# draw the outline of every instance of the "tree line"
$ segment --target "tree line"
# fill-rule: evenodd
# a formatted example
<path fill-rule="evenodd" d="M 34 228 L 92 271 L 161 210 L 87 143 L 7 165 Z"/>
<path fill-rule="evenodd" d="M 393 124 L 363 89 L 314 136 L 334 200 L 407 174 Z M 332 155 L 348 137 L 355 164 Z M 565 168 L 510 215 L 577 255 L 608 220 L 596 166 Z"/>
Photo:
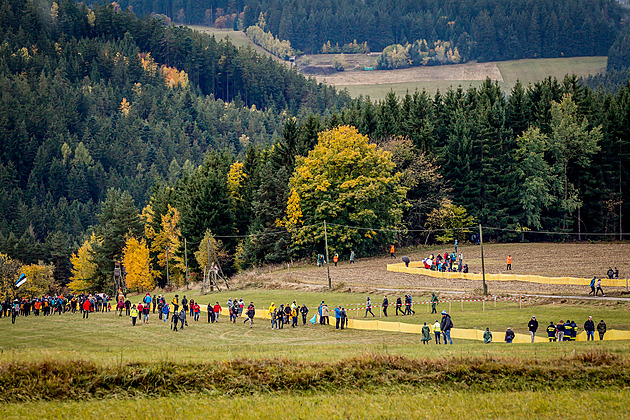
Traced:
<path fill-rule="evenodd" d="M 91 8 L 69 2 L 40 3 L 18 0 L 5 0 L 1 8 L 0 81 L 2 88 L 0 115 L 0 251 L 27 264 L 54 265 L 54 280 L 59 284 L 90 278 L 89 288 L 103 287 L 111 278 L 114 261 L 150 259 L 151 263 L 132 272 L 149 274 L 158 284 L 166 282 L 166 259 L 175 283 L 183 281 L 182 261 L 188 262 L 192 275 L 200 277 L 210 254 L 229 273 L 255 265 L 307 258 L 322 252 L 322 222 L 328 222 L 331 247 L 345 253 L 351 246 L 359 256 L 376 254 L 390 241 L 407 244 L 449 240 L 449 236 L 424 231 L 463 226 L 471 219 L 506 231 L 492 231 L 491 240 L 539 240 L 559 237 L 524 233 L 530 230 L 615 234 L 630 221 L 630 209 L 627 205 L 630 126 L 630 84 L 613 94 L 590 90 L 574 77 L 515 86 L 508 97 L 489 79 L 478 88 L 455 88 L 432 95 L 420 91 L 399 97 L 392 93 L 379 102 L 364 98 L 351 101 L 347 95 L 320 85 L 267 58 L 153 18 L 139 19 L 110 5 Z M 84 278 L 71 271 L 85 266 Z"/>
<path fill-rule="evenodd" d="M 349 103 L 349 96 L 305 78 L 287 67 L 248 49 L 238 49 L 229 43 L 176 26 L 165 26 L 160 19 L 140 19 L 111 5 L 91 8 L 71 2 L 5 0 L 0 8 L 0 198 L 0 242 L 7 253 L 29 264 L 41 261 L 55 261 L 57 282 L 66 282 L 70 274 L 70 253 L 78 247 L 89 227 L 98 223 L 96 214 L 110 187 L 116 187 L 129 192 L 138 207 L 147 201 L 156 182 L 172 183 L 201 164 L 207 150 L 226 149 L 239 153 L 252 144 L 269 143 L 282 129 L 285 112 L 291 114 L 323 113 Z"/>
<path fill-rule="evenodd" d="M 343 45 L 356 41 L 361 44 L 366 42 L 371 51 L 382 51 L 386 46 L 411 44 L 423 39 L 430 43 L 445 41 L 456 47 L 464 60 L 492 61 L 531 58 L 606 55 L 621 26 L 622 11 L 616 0 L 583 1 L 487 0 L 479 2 L 465 0 L 444 2 L 435 0 L 402 0 L 393 7 L 390 1 L 380 0 L 366 2 L 361 0 L 326 1 L 286 0 L 262 0 L 234 1 L 216 0 L 210 3 L 192 0 L 174 2 L 125 0 L 118 3 L 124 8 L 130 7 L 139 15 L 161 13 L 185 23 L 214 25 L 214 19 L 219 15 L 237 14 L 239 18 L 238 28 L 245 29 L 257 23 L 261 13 L 265 15 L 268 31 L 281 40 L 288 40 L 294 48 L 310 54 L 321 52 L 322 46 L 328 43 Z"/>

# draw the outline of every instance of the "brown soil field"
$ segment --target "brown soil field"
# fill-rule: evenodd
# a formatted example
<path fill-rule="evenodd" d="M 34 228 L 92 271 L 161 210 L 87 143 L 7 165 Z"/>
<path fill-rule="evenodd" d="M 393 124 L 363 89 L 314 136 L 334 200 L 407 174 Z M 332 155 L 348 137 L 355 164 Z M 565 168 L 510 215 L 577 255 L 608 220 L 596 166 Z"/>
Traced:
<path fill-rule="evenodd" d="M 621 279 L 630 274 L 630 243 L 516 243 L 512 244 L 493 244 L 483 245 L 486 273 L 506 273 L 506 256 L 512 255 L 513 274 L 533 274 L 554 277 L 582 277 L 589 280 L 592 276 L 605 277 L 609 267 L 618 267 Z M 423 250 L 401 250 L 394 261 L 388 256 L 361 259 L 358 255 L 355 264 L 349 264 L 346 255 L 336 268 L 331 262 L 330 272 L 333 288 L 339 290 L 376 290 L 380 289 L 461 291 L 473 294 L 482 291 L 482 281 L 442 279 L 387 271 L 387 263 L 401 262 L 400 257 L 406 255 L 413 261 L 418 261 L 433 253 L 453 252 L 452 246 L 427 248 Z M 312 264 L 262 270 L 255 270 L 240 274 L 234 279 L 236 284 L 256 283 L 270 287 L 285 287 L 308 288 L 328 287 L 326 268 L 319 268 Z M 551 285 L 521 282 L 495 282 L 488 282 L 489 292 L 493 294 L 540 294 L 587 295 L 590 289 L 586 280 L 585 286 Z M 480 246 L 464 245 L 459 248 L 471 272 L 481 272 Z M 605 293 L 619 295 L 625 292 L 625 288 L 605 288 Z"/>

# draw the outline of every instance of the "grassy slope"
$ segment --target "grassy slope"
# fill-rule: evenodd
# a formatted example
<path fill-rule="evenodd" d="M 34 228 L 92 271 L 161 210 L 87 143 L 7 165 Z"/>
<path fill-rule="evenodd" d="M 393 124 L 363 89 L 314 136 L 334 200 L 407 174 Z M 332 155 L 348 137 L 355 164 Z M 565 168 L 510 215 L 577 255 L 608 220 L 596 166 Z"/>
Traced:
<path fill-rule="evenodd" d="M 499 83 L 508 93 L 519 79 L 525 85 L 538 81 L 550 76 L 555 77 L 561 81 L 566 74 L 575 74 L 580 77 L 605 71 L 607 57 L 578 57 L 572 58 L 538 59 L 516 60 L 497 63 L 504 81 Z M 421 92 L 424 88 L 429 94 L 434 94 L 439 89 L 442 93 L 451 86 L 456 87 L 460 84 L 465 89 L 471 86 L 478 86 L 483 82 L 479 81 L 460 80 L 462 81 L 418 82 L 385 84 L 379 85 L 339 86 L 340 90 L 346 88 L 352 97 L 362 95 L 377 99 L 383 98 L 391 89 L 398 94 L 404 94 L 408 91 L 412 93 L 417 89 Z"/>
<path fill-rule="evenodd" d="M 496 392 L 478 393 L 465 391 L 423 390 L 407 390 L 400 388 L 380 392 L 354 391 L 339 393 L 322 393 L 308 394 L 280 393 L 243 396 L 188 395 L 157 398 L 117 399 L 71 402 L 40 402 L 0 405 L 0 413 L 4 419 L 18 419 L 30 417 L 35 413 L 41 418 L 68 418 L 73 413 L 81 413 L 81 418 L 126 418 L 131 414 L 136 418 L 169 418 L 200 417 L 210 412 L 213 418 L 232 418 L 237 411 L 239 418 L 265 419 L 274 418 L 285 418 L 290 412 L 292 418 L 343 418 L 354 419 L 377 418 L 442 418 L 447 413 L 449 418 L 554 418 L 620 418 L 630 415 L 630 408 L 625 402 L 630 396 L 630 391 L 626 389 L 613 392 L 606 390 L 556 390 L 548 392 Z M 568 412 L 566 401 L 572 401 Z"/>
<path fill-rule="evenodd" d="M 267 55 L 280 62 L 287 63 L 287 62 L 270 53 L 263 48 L 255 44 L 248 38 L 244 32 L 240 31 L 236 31 L 229 29 L 219 29 L 212 27 L 196 25 L 189 25 L 190 28 L 196 31 L 210 35 L 214 35 L 218 42 L 229 37 L 229 41 L 238 48 L 250 46 L 260 54 Z"/>
<path fill-rule="evenodd" d="M 376 331 L 340 330 L 311 324 L 272 332 L 267 321 L 258 321 L 251 330 L 240 321 L 230 325 L 224 316 L 218 324 L 209 324 L 202 318 L 200 323 L 189 321 L 190 327 L 177 333 L 173 332 L 153 314 L 149 324 L 132 327 L 129 318 L 99 313 L 84 321 L 79 314 L 41 318 L 31 317 L 18 319 L 16 325 L 11 325 L 10 319 L 0 319 L 0 361 L 22 360 L 27 361 L 84 359 L 108 365 L 135 361 L 201 361 L 231 359 L 241 357 L 259 358 L 280 357 L 302 360 L 337 360 L 365 352 L 395 354 L 414 358 L 493 354 L 527 358 L 553 358 L 561 354 L 569 354 L 576 349 L 601 348 L 620 353 L 630 350 L 630 342 L 608 342 L 523 345 L 514 345 L 508 349 L 501 343 L 502 337 L 495 337 L 496 343 L 488 347 L 479 342 L 459 341 L 454 347 L 421 346 L 418 335 Z M 475 305 L 469 302 L 462 313 L 458 304 L 453 306 L 452 313 L 455 326 L 462 328 L 482 328 L 487 325 L 500 332 L 510 326 L 521 332 L 526 332 L 526 324 L 532 313 L 536 313 L 542 324 L 549 317 L 574 316 L 583 324 L 586 314 L 600 315 L 608 320 L 609 329 L 629 324 L 624 310 L 616 307 L 589 307 L 562 305 L 549 305 L 532 309 L 520 309 L 514 304 L 506 304 L 482 313 L 471 310 Z M 246 290 L 238 292 L 248 301 L 253 300 L 261 306 L 264 301 L 281 296 L 287 301 L 294 294 L 307 303 L 319 301 L 323 298 L 332 303 L 334 294 L 278 291 L 260 291 Z M 389 320 L 413 323 L 435 321 L 435 315 L 429 315 L 417 308 L 417 315 L 412 317 L 390 317 Z M 362 295 L 345 294 L 344 301 L 363 301 Z M 228 294 L 211 295 L 222 298 Z M 199 301 L 207 301 L 207 295 Z"/>

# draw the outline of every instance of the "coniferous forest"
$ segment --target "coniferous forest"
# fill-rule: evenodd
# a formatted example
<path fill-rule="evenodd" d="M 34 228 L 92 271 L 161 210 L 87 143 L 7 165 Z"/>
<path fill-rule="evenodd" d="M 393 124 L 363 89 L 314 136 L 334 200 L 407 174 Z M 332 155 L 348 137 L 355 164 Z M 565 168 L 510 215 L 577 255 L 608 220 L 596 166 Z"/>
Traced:
<path fill-rule="evenodd" d="M 528 58 L 606 55 L 621 26 L 621 8 L 616 0 L 578 1 L 493 0 L 469 1 L 402 0 L 394 3 L 384 0 L 307 1 L 303 0 L 216 0 L 205 2 L 189 0 L 169 1 L 158 0 L 152 1 L 123 0 L 118 3 L 124 9 L 131 7 L 136 14 L 142 16 L 152 13 L 164 14 L 176 22 L 234 27 L 243 30 L 257 23 L 262 12 L 266 22 L 265 29 L 282 40 L 289 40 L 293 47 L 309 54 L 320 53 L 325 43 L 344 45 L 356 41 L 360 44 L 366 43 L 371 51 L 381 51 L 389 45 L 412 43 L 423 39 L 432 44 L 437 41 L 446 41 L 456 47 L 464 60 L 492 61 Z"/>
<path fill-rule="evenodd" d="M 630 84 L 624 83 L 614 94 L 591 89 L 574 77 L 544 80 L 529 86 L 516 85 L 507 97 L 490 79 L 477 89 L 451 89 L 433 96 L 417 91 L 399 98 L 391 92 L 384 100 L 354 99 L 267 57 L 166 22 L 160 17 L 140 18 L 114 4 L 89 6 L 68 1 L 3 0 L 0 12 L 0 251 L 25 263 L 53 263 L 55 279 L 60 285 L 78 277 L 70 262 L 72 254 L 84 255 L 92 266 L 93 290 L 104 286 L 113 273 L 113 261 L 121 260 L 131 237 L 147 245 L 161 285 L 165 281 L 160 249 L 170 246 L 174 270 L 180 270 L 185 248 L 191 269 L 198 277 L 205 259 L 200 244 L 213 240 L 226 273 L 259 264 L 284 262 L 294 258 L 310 258 L 321 251 L 320 222 L 327 220 L 331 245 L 342 252 L 352 248 L 360 255 L 378 254 L 389 241 L 408 244 L 452 238 L 420 235 L 416 231 L 442 228 L 451 215 L 493 227 L 487 239 L 522 240 L 524 230 L 612 234 L 630 226 L 629 186 L 630 156 Z M 607 39 L 614 33 L 617 9 L 605 1 L 596 10 L 608 10 L 607 19 L 590 12 L 586 26 Z M 612 43 L 601 40 L 584 54 L 606 53 Z M 388 194 L 362 197 L 359 186 Z M 527 235 L 528 240 L 559 240 L 542 233 Z M 554 13 L 541 3 L 537 12 L 546 19 Z M 497 14 L 523 9 L 496 6 L 492 13 Z M 474 33 L 474 25 L 452 34 Z M 377 8 L 379 2 L 368 2 L 367 9 Z M 326 174 L 321 168 L 342 168 Z M 462 4 L 446 3 L 455 10 Z M 361 235 L 352 227 L 366 229 Z"/>

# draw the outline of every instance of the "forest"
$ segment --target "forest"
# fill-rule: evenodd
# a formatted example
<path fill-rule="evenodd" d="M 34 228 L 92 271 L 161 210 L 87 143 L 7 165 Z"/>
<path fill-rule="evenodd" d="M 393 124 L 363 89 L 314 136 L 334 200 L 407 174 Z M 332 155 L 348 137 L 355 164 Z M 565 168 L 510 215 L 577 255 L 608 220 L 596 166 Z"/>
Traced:
<path fill-rule="evenodd" d="M 88 7 L 70 2 L 5 0 L 0 8 L 0 179 L 0 260 L 15 259 L 25 264 L 45 264 L 58 287 L 73 282 L 76 290 L 102 290 L 111 278 L 114 261 L 126 261 L 139 280 L 134 286 L 147 288 L 146 279 L 164 286 L 168 259 L 172 283 L 182 283 L 185 260 L 193 278 L 200 278 L 209 259 L 209 244 L 226 275 L 256 265 L 311 258 L 322 250 L 322 222 L 328 222 L 329 245 L 335 250 L 364 256 L 382 253 L 387 243 L 410 244 L 468 238 L 464 233 L 430 233 L 480 222 L 489 228 L 487 240 L 560 240 L 564 237 L 536 232 L 595 234 L 581 239 L 600 239 L 629 226 L 628 186 L 630 126 L 630 83 L 613 93 L 590 89 L 575 77 L 544 80 L 529 86 L 516 85 L 508 96 L 490 79 L 477 88 L 454 88 L 432 96 L 420 91 L 398 97 L 392 93 L 377 103 L 367 98 L 353 99 L 247 48 L 241 49 L 182 27 L 167 25 L 161 17 L 139 18 L 112 5 Z M 145 262 L 136 270 L 131 267 L 140 260 Z"/>
<path fill-rule="evenodd" d="M 622 10 L 616 0 L 576 1 L 497 0 L 469 1 L 405 0 L 396 2 L 395 8 L 390 1 L 378 0 L 307 1 L 303 0 L 216 0 L 205 2 L 191 0 L 153 1 L 122 0 L 118 2 L 123 9 L 130 8 L 140 16 L 153 13 L 164 14 L 176 22 L 228 27 L 243 30 L 258 23 L 261 12 L 265 18 L 267 31 L 281 40 L 288 40 L 294 48 L 309 54 L 321 52 L 325 44 L 366 43 L 371 51 L 382 51 L 386 46 L 412 44 L 416 41 L 425 40 L 431 44 L 440 41 L 448 42 L 458 50 L 464 61 L 495 61 L 525 58 L 540 58 L 606 55 L 622 26 Z"/>

